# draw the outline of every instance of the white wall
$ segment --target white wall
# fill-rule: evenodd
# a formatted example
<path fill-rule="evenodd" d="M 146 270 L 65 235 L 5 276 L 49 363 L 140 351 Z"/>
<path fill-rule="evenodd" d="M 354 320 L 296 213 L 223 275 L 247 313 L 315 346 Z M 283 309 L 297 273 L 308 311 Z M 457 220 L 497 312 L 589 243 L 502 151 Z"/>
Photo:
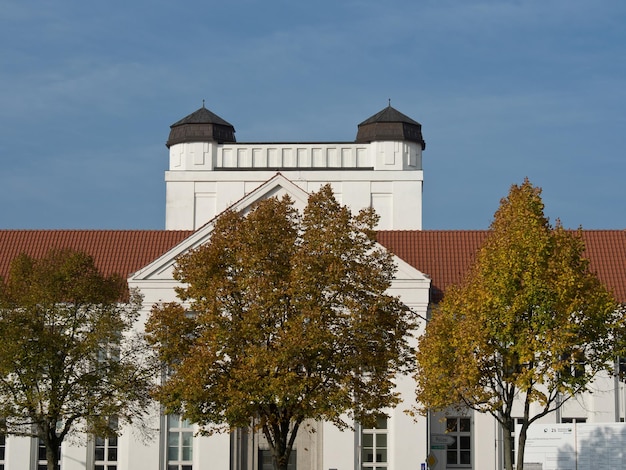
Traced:
<path fill-rule="evenodd" d="M 338 143 L 294 144 L 217 144 L 212 142 L 175 144 L 170 149 L 170 167 L 166 174 L 166 230 L 189 230 L 198 228 L 279 172 L 308 192 L 316 191 L 322 184 L 331 183 L 339 200 L 356 211 L 365 207 L 374 207 L 381 217 L 378 229 L 419 230 L 422 226 L 422 198 L 423 176 L 420 144 L 411 142 Z"/>

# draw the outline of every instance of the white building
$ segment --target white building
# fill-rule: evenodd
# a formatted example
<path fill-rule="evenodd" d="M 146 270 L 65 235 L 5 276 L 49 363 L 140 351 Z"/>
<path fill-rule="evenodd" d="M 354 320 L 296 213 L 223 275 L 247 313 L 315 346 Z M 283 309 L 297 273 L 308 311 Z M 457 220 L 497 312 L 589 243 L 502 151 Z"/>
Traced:
<path fill-rule="evenodd" d="M 340 202 L 356 209 L 372 205 L 381 216 L 380 227 L 389 230 L 420 230 L 423 175 L 421 157 L 425 144 L 421 134 L 421 125 L 389 106 L 359 125 L 356 142 L 308 143 L 235 143 L 233 126 L 203 107 L 173 125 L 167 144 L 170 151 L 170 167 L 166 174 L 166 229 L 171 230 L 195 230 L 193 235 L 130 277 L 128 285 L 141 289 L 147 310 L 156 302 L 176 301 L 172 271 L 178 255 L 205 242 L 211 235 L 214 217 L 229 206 L 242 211 L 260 199 L 288 193 L 298 206 L 304 207 L 309 193 L 317 190 L 326 183 L 331 183 L 336 196 Z M 353 433 L 341 432 L 332 425 L 317 423 L 314 433 L 301 430 L 295 448 L 296 467 L 302 469 L 353 469 L 360 467 L 359 436 Z M 195 438 L 197 451 L 193 458 L 193 468 L 205 468 L 209 461 L 214 467 L 217 459 L 225 470 L 236 461 L 244 468 L 259 468 L 260 455 L 256 446 L 261 438 L 242 431 L 229 436 L 222 435 L 209 438 Z M 386 432 L 389 446 L 381 452 L 404 467 L 409 462 L 424 462 L 426 457 L 426 420 L 415 422 L 399 407 L 391 412 Z M 428 304 L 430 279 L 398 258 L 398 275 L 392 289 L 410 307 L 425 314 Z M 398 380 L 398 386 L 409 404 L 415 391 L 412 379 L 405 377 Z M 156 466 L 158 453 L 154 447 L 150 453 Z M 203 463 L 203 455 L 210 459 Z M 176 470 L 184 470 L 182 463 Z"/>
<path fill-rule="evenodd" d="M 430 302 L 439 300 L 446 286 L 462 276 L 486 232 L 477 231 L 422 231 L 422 152 L 425 147 L 420 124 L 389 106 L 360 124 L 354 142 L 296 143 L 236 143 L 234 126 L 203 107 L 173 125 L 167 142 L 170 163 L 166 176 L 166 231 L 0 231 L 0 276 L 5 274 L 10 261 L 19 252 L 42 256 L 48 249 L 70 247 L 91 253 L 103 271 L 127 273 L 129 285 L 140 289 L 144 296 L 143 322 L 154 303 L 176 301 L 172 271 L 179 255 L 206 242 L 211 236 L 214 218 L 228 207 L 244 210 L 262 198 L 286 194 L 303 207 L 309 193 L 330 182 L 339 201 L 357 210 L 372 205 L 381 216 L 379 242 L 395 253 L 398 272 L 390 290 L 408 306 L 426 318 Z M 493 418 L 472 413 L 412 419 L 404 411 L 414 405 L 414 383 L 410 377 L 399 377 L 397 384 L 404 403 L 390 411 L 385 429 L 342 431 L 327 423 L 313 423 L 314 433 L 302 428 L 295 446 L 294 466 L 299 470 L 420 470 L 430 454 L 432 469 L 502 469 L 501 437 Z M 62 470 L 123 470 L 265 470 L 263 439 L 244 430 L 210 437 L 193 436 L 193 428 L 175 418 L 161 416 L 156 406 L 150 423 L 156 432 L 148 439 L 126 428 L 118 439 L 103 441 L 91 438 L 63 443 Z M 595 383 L 596 392 L 568 402 L 561 411 L 545 418 L 555 423 L 571 421 L 604 422 L 624 421 L 624 386 L 612 377 L 603 377 Z M 588 231 L 585 236 L 593 268 L 616 293 L 620 301 L 626 302 L 626 233 L 621 231 Z M 30 438 L 8 437 L 0 447 L 0 469 L 41 469 L 36 441 Z M 437 438 L 447 430 L 455 439 L 453 446 L 442 445 Z"/>

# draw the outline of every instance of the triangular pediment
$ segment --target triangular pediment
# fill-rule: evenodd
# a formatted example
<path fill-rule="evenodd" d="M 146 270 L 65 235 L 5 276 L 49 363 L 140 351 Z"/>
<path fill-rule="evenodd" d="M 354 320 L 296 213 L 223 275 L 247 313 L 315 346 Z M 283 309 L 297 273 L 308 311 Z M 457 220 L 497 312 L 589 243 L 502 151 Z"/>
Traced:
<path fill-rule="evenodd" d="M 148 281 L 172 281 L 174 266 L 178 257 L 185 253 L 206 243 L 210 237 L 215 225 L 216 217 L 201 227 L 190 236 L 155 260 L 129 277 L 129 283 L 133 287 L 137 282 Z M 276 175 L 231 205 L 229 209 L 246 213 L 250 210 L 256 202 L 273 197 L 280 198 L 287 194 L 294 202 L 294 206 L 298 209 L 302 209 L 306 206 L 308 199 L 308 193 L 280 173 Z"/>
<path fill-rule="evenodd" d="M 395 278 L 396 280 L 415 281 L 425 282 L 429 284 L 431 281 L 429 277 L 411 265 L 400 258 L 396 255 L 394 255 L 394 261 L 397 268 Z"/>
<path fill-rule="evenodd" d="M 162 290 L 164 295 L 158 298 L 169 297 L 173 294 L 172 288 L 179 283 L 174 280 L 173 273 L 176 261 L 180 256 L 208 242 L 213 231 L 217 217 L 207 223 L 183 241 L 129 277 L 129 286 L 138 287 L 143 291 L 147 289 L 153 289 Z M 273 197 L 281 198 L 287 194 L 293 201 L 296 208 L 301 210 L 306 206 L 309 194 L 296 184 L 278 172 L 274 177 L 261 185 L 230 206 L 230 209 L 246 213 L 259 201 Z M 410 291 L 412 297 L 419 292 L 419 297 L 427 299 L 427 293 L 430 286 L 430 279 L 414 267 L 395 255 L 394 260 L 397 267 L 396 275 L 390 291 L 395 291 L 403 297 Z"/>

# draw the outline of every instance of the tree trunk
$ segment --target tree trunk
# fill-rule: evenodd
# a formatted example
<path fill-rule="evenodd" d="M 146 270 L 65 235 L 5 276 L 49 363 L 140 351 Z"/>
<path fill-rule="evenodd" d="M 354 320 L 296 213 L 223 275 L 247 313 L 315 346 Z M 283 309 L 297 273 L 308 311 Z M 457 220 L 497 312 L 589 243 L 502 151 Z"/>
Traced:
<path fill-rule="evenodd" d="M 287 470 L 288 466 L 289 457 L 290 451 L 288 452 L 283 452 L 282 455 L 274 455 L 274 469 L 277 470 Z"/>
<path fill-rule="evenodd" d="M 525 446 L 527 436 L 527 432 L 528 426 L 524 423 L 520 428 L 518 443 L 517 464 L 517 468 L 521 470 L 523 469 L 523 465 Z"/>
<path fill-rule="evenodd" d="M 276 439 L 271 449 L 272 455 L 273 456 L 274 470 L 287 470 L 288 466 L 289 459 L 291 451 L 291 447 L 287 445 L 287 441 L 286 436 L 281 436 L 281 439 Z"/>
<path fill-rule="evenodd" d="M 270 446 L 273 458 L 274 470 L 287 470 L 289 459 L 301 421 L 299 419 L 292 422 L 289 416 L 284 416 L 277 422 L 263 425 L 263 432 Z"/>
<path fill-rule="evenodd" d="M 289 455 L 291 449 L 287 449 L 287 437 L 284 433 L 284 429 L 279 426 L 275 426 L 278 431 L 274 437 L 274 442 L 270 441 L 273 459 L 274 466 L 274 470 L 287 470 Z"/>
<path fill-rule="evenodd" d="M 46 452 L 47 466 L 47 470 L 60 470 L 60 443 L 57 442 L 57 439 L 49 440 L 51 439 L 46 439 Z"/>
<path fill-rule="evenodd" d="M 504 470 L 513 470 L 513 461 L 514 439 L 514 421 L 510 418 L 505 420 L 501 427 L 503 434 Z"/>
<path fill-rule="evenodd" d="M 525 399 L 524 410 L 524 414 L 522 422 L 520 427 L 518 439 L 518 449 L 516 458 L 517 464 L 517 469 L 523 470 L 523 464 L 524 458 L 525 446 L 527 435 L 527 431 L 529 426 L 530 406 L 530 401 L 527 394 Z"/>
<path fill-rule="evenodd" d="M 56 420 L 51 423 L 46 423 L 40 431 L 40 439 L 45 446 L 46 454 L 47 470 L 60 470 L 60 451 L 63 438 L 56 435 Z"/>

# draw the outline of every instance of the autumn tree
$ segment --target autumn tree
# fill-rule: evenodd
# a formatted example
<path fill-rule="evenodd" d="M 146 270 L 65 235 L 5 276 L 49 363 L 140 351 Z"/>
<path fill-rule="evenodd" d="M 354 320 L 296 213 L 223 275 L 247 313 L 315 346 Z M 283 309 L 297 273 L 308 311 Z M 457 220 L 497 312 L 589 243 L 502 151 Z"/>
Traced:
<path fill-rule="evenodd" d="M 600 370 L 613 363 L 613 341 L 620 321 L 614 299 L 589 268 L 580 231 L 567 231 L 558 222 L 553 228 L 545 216 L 540 191 L 527 180 L 520 186 L 513 185 L 507 198 L 503 199 L 491 225 L 488 236 L 463 282 L 447 291 L 442 302 L 433 314 L 419 343 L 417 358 L 417 398 L 424 412 L 452 407 L 465 407 L 494 416 L 503 430 L 505 468 L 513 469 L 514 430 L 513 407 L 522 405 L 521 425 L 518 431 L 517 468 L 522 469 L 527 431 L 530 424 L 563 405 L 567 399 L 584 390 Z"/>
<path fill-rule="evenodd" d="M 267 437 L 277 469 L 285 469 L 298 431 L 306 420 L 326 420 L 346 429 L 352 419 L 371 426 L 383 408 L 394 406 L 400 400 L 394 390 L 393 376 L 409 367 L 415 358 L 407 340 L 414 321 L 412 315 L 396 298 L 385 294 L 396 270 L 391 255 L 376 243 L 373 229 L 379 219 L 371 208 L 352 215 L 348 208 L 337 203 L 328 185 L 312 195 L 301 215 L 288 197 L 266 199 L 246 214 L 227 210 L 217 221 L 209 243 L 180 258 L 174 275 L 184 286 L 177 290 L 182 302 L 154 307 L 146 330 L 169 374 L 157 395 L 168 413 L 177 413 L 200 425 L 204 432 L 223 431 L 254 426 Z"/>
<path fill-rule="evenodd" d="M 37 437 L 45 444 L 48 470 L 59 469 L 59 449 L 65 438 L 72 433 L 81 431 L 101 436 L 111 436 L 117 431 L 108 425 L 114 417 L 123 422 L 130 422 L 140 417 L 147 403 L 150 378 L 149 370 L 144 368 L 140 350 L 135 343 L 131 345 L 128 333 L 137 317 L 140 300 L 136 295 L 129 295 L 125 281 L 118 277 L 107 277 L 100 274 L 89 256 L 80 252 L 64 250 L 50 252 L 39 260 L 23 254 L 12 261 L 8 278 L 0 283 L 0 410 L 4 434 Z"/>

